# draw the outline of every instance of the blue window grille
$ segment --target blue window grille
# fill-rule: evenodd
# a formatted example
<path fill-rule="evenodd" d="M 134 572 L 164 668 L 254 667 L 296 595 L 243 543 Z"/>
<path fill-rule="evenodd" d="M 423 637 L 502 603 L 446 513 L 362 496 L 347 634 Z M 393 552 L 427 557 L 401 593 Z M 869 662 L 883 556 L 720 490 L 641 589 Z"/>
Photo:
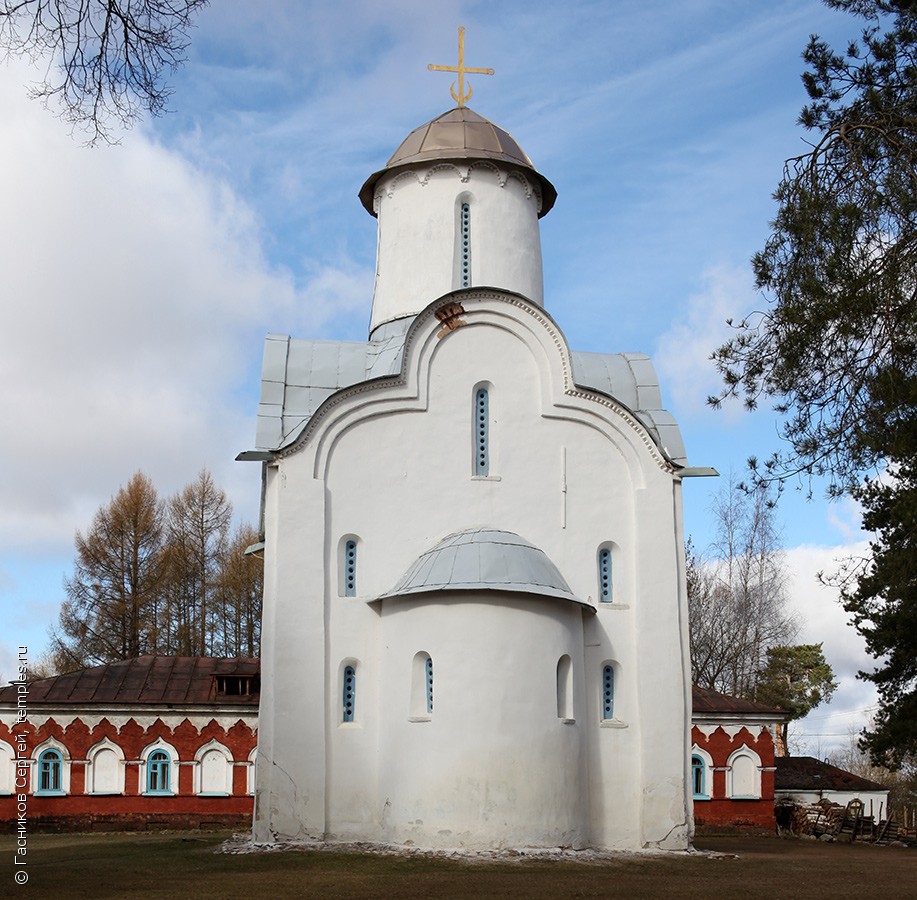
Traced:
<path fill-rule="evenodd" d="M 357 546 L 355 540 L 349 540 L 345 543 L 344 558 L 345 573 L 344 578 L 344 592 L 345 596 L 356 596 L 356 568 Z"/>
<path fill-rule="evenodd" d="M 489 416 L 489 397 L 487 388 L 480 388 L 476 390 L 475 403 L 475 475 L 486 476 L 489 470 L 489 450 L 488 446 Z"/>
<path fill-rule="evenodd" d="M 606 665 L 603 669 L 602 718 L 608 720 L 614 718 L 614 668 L 610 665 Z"/>
<path fill-rule="evenodd" d="M 344 722 L 350 722 L 354 721 L 355 702 L 355 669 L 353 665 L 349 665 L 344 668 L 343 689 L 343 709 L 342 718 Z"/>
<path fill-rule="evenodd" d="M 45 751 L 39 756 L 38 767 L 38 788 L 37 793 L 62 793 L 62 773 L 63 763 L 61 754 L 56 750 L 50 749 Z"/>
<path fill-rule="evenodd" d="M 426 712 L 432 714 L 433 708 L 433 665 L 432 658 L 428 657 L 425 662 L 426 688 Z"/>
<path fill-rule="evenodd" d="M 471 285 L 470 240 L 470 206 L 467 202 L 462 204 L 461 209 L 461 287 L 468 287 Z"/>
<path fill-rule="evenodd" d="M 163 750 L 154 750 L 149 756 L 147 762 L 147 793 L 166 794 L 171 792 L 171 761 L 167 752 Z"/>
<path fill-rule="evenodd" d="M 598 555 L 598 564 L 599 596 L 600 602 L 613 602 L 612 577 L 612 561 L 611 550 L 608 548 L 601 548 Z"/>
<path fill-rule="evenodd" d="M 704 761 L 699 755 L 693 755 L 691 760 L 692 770 L 692 780 L 693 794 L 695 798 L 704 798 L 707 796 L 705 790 L 705 766 Z"/>

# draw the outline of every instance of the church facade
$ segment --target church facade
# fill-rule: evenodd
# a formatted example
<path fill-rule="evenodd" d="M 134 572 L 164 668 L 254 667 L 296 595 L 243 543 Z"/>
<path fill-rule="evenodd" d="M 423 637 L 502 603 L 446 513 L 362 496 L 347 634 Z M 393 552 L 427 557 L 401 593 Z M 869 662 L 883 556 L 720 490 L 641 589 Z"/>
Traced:
<path fill-rule="evenodd" d="M 539 225 L 557 193 L 507 132 L 462 105 L 411 132 L 386 165 L 365 182 L 359 200 L 378 221 L 378 253 L 370 330 L 367 342 L 310 341 L 272 334 L 266 338 L 256 448 L 239 457 L 263 462 L 265 585 L 254 840 L 362 840 L 445 848 L 538 847 L 685 848 L 692 834 L 689 658 L 681 501 L 681 479 L 690 474 L 677 424 L 662 407 L 656 374 L 647 355 L 573 352 L 544 302 Z"/>

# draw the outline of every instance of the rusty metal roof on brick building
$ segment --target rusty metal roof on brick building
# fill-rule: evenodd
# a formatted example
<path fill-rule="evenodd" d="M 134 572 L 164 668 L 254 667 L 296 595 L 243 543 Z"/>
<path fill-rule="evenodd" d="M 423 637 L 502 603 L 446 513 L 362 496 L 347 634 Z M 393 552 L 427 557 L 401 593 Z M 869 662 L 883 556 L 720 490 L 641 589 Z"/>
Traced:
<path fill-rule="evenodd" d="M 820 791 L 824 790 L 857 792 L 866 791 L 888 791 L 887 787 L 839 768 L 810 756 L 776 757 L 775 790 Z"/>
<path fill-rule="evenodd" d="M 171 706 L 208 704 L 257 706 L 259 698 L 260 663 L 257 658 L 233 658 L 144 656 L 37 680 L 28 684 L 28 707 L 38 704 L 71 705 L 112 704 L 153 704 Z M 17 703 L 17 686 L 9 685 L 0 689 L 0 703 Z"/>
<path fill-rule="evenodd" d="M 718 692 L 714 690 L 692 685 L 692 711 L 694 716 L 708 716 L 715 717 L 722 716 L 735 717 L 739 716 L 760 717 L 770 720 L 777 720 L 786 719 L 787 715 L 783 710 L 753 701 Z"/>

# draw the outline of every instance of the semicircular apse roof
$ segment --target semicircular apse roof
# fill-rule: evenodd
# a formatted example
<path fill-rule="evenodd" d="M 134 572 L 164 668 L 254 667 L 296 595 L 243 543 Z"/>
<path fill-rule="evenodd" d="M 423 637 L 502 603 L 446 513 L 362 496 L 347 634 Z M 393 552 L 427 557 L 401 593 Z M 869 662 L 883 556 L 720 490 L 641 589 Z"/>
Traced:
<path fill-rule="evenodd" d="M 513 532 L 483 527 L 459 532 L 449 535 L 419 557 L 391 590 L 384 594 L 382 598 L 449 590 L 495 590 L 527 593 L 564 599 L 593 608 L 575 596 L 554 564 L 543 551 Z"/>

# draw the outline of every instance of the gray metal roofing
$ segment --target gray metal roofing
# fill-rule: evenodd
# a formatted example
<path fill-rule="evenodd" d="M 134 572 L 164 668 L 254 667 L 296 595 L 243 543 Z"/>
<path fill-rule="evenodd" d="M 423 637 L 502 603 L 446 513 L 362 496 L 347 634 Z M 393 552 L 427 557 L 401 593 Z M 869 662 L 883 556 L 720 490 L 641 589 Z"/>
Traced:
<path fill-rule="evenodd" d="M 374 378 L 398 375 L 401 369 L 405 336 L 411 319 L 400 319 L 377 328 L 368 343 L 293 339 L 285 335 L 269 334 L 265 342 L 260 403 L 257 418 L 256 447 L 261 450 L 278 450 L 290 445 L 299 435 L 322 403 L 339 390 Z M 672 462 L 681 467 L 688 464 L 678 422 L 662 406 L 658 380 L 650 357 L 639 353 L 604 354 L 574 351 L 572 355 L 574 381 L 578 386 L 610 396 L 633 413 L 647 429 L 657 445 Z"/>
<path fill-rule="evenodd" d="M 474 528 L 449 535 L 419 557 L 391 590 L 381 598 L 448 590 L 496 590 L 534 594 L 568 600 L 588 606 L 573 594 L 560 572 L 543 551 L 513 532 L 490 528 Z"/>
<path fill-rule="evenodd" d="M 384 173 L 414 165 L 434 163 L 439 160 L 490 160 L 507 164 L 530 172 L 541 185 L 541 206 L 538 217 L 544 216 L 554 205 L 558 193 L 552 184 L 536 170 L 532 162 L 512 136 L 508 132 L 467 107 L 455 107 L 412 131 L 399 146 L 383 168 L 370 176 L 359 191 L 359 198 L 368 212 L 375 216 L 373 204 L 375 185 Z"/>

